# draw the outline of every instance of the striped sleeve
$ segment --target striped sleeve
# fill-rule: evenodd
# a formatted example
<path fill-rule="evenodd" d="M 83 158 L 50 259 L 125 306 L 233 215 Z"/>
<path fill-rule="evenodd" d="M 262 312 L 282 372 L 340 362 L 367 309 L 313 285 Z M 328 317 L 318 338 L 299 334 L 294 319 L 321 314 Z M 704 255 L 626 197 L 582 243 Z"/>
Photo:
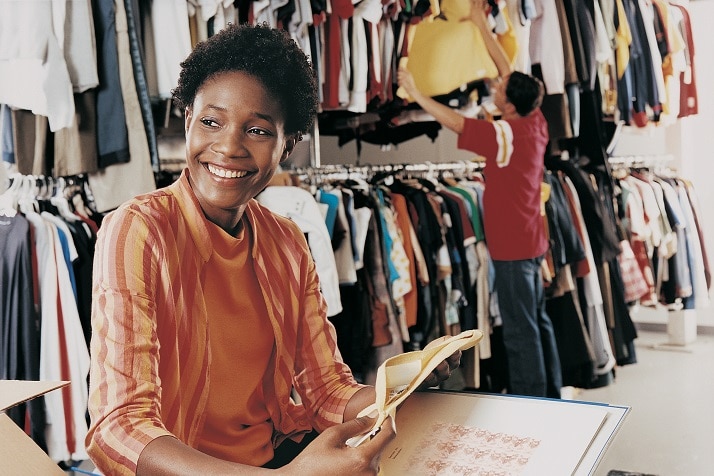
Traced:
<path fill-rule="evenodd" d="M 350 369 L 344 362 L 337 347 L 335 329 L 326 316 L 326 305 L 319 288 L 313 263 L 310 262 L 310 283 L 303 298 L 305 317 L 301 323 L 296 364 L 298 369 L 303 369 L 296 376 L 297 386 L 309 415 L 312 415 L 314 427 L 321 431 L 327 427 L 343 422 L 344 411 L 350 399 L 362 386 L 356 384 Z"/>
<path fill-rule="evenodd" d="M 138 214 L 126 209 L 121 209 L 105 219 L 98 235 L 95 254 L 93 286 L 91 359 L 89 408 L 91 423 L 86 442 L 88 453 L 99 470 L 111 475 L 134 474 L 139 456 L 144 447 L 155 438 L 169 433 L 160 421 L 158 374 L 158 344 L 153 293 L 155 288 L 156 247 L 149 235 L 146 223 Z"/>
<path fill-rule="evenodd" d="M 509 123 L 502 120 L 494 121 L 493 125 L 495 129 L 496 136 L 496 140 L 498 148 L 496 156 L 496 165 L 500 168 L 507 167 L 510 163 L 514 148 L 513 143 L 513 138 L 514 138 L 512 129 Z"/>
<path fill-rule="evenodd" d="M 287 346 L 295 349 L 295 388 L 299 395 L 313 427 L 319 431 L 343 422 L 344 410 L 351 397 L 363 386 L 356 382 L 349 367 L 344 362 L 338 349 L 335 328 L 327 318 L 327 306 L 320 290 L 319 278 L 306 241 L 297 227 L 292 223 L 293 229 L 293 238 L 285 241 L 296 244 L 289 265 L 296 278 L 290 285 L 293 290 L 290 299 L 297 300 L 293 304 L 299 311 L 294 335 L 284 334 L 285 339 L 294 339 L 294 342 L 286 342 Z"/>

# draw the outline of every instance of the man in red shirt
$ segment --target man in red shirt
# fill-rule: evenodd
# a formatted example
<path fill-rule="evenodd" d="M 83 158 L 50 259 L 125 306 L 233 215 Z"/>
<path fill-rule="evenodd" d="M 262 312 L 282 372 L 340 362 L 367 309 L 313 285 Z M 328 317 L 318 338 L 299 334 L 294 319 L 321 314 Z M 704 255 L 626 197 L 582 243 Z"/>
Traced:
<path fill-rule="evenodd" d="M 545 311 L 544 293 L 540 266 L 548 246 L 541 209 L 541 185 L 544 169 L 543 160 L 548 141 L 547 123 L 539 108 L 544 92 L 543 84 L 532 76 L 512 71 L 505 54 L 489 29 L 481 2 L 474 0 L 470 19 L 478 26 L 503 80 L 495 88 L 494 103 L 501 112 L 501 119 L 496 121 L 467 118 L 450 108 L 420 93 L 409 70 L 401 69 L 398 74 L 399 87 L 440 123 L 458 134 L 458 147 L 486 157 L 484 172 L 486 179 L 483 209 L 486 241 L 495 269 L 495 286 L 501 318 L 509 372 L 509 393 L 559 398 L 562 378 L 559 358 L 552 324 Z"/>

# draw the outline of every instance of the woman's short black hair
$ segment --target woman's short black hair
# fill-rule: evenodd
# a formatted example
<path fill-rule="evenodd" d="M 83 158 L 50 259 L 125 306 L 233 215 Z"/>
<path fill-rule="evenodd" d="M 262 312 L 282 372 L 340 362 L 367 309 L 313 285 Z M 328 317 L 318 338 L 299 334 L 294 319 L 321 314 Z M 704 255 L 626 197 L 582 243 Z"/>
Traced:
<path fill-rule="evenodd" d="M 243 72 L 257 78 L 278 102 L 283 110 L 285 117 L 285 134 L 296 134 L 308 132 L 315 118 L 318 108 L 317 82 L 314 71 L 307 57 L 297 44 L 285 31 L 271 28 L 266 24 L 252 26 L 231 24 L 208 39 L 198 44 L 187 58 L 181 64 L 181 70 L 177 86 L 172 92 L 175 104 L 182 109 L 192 105 L 198 90 L 208 79 L 219 73 L 238 71 Z"/>
<path fill-rule="evenodd" d="M 542 83 L 539 79 L 515 70 L 509 77 L 506 87 L 505 94 L 509 102 L 513 104 L 518 114 L 522 116 L 526 116 L 541 105 L 544 93 L 544 87 Z"/>

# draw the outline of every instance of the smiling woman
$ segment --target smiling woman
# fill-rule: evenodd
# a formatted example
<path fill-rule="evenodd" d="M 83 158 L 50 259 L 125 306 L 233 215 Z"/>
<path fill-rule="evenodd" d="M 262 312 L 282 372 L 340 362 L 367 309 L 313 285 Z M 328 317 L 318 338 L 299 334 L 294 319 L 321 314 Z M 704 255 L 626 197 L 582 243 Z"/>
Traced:
<path fill-rule="evenodd" d="M 240 221 L 247 203 L 266 186 L 278 165 L 289 156 L 302 134 L 310 128 L 318 107 L 315 76 L 306 56 L 287 35 L 275 35 L 273 30 L 266 28 L 247 29 L 243 28 L 228 28 L 218 35 L 221 40 L 199 44 L 183 63 L 178 85 L 173 92 L 176 104 L 185 110 L 186 147 L 189 180 L 207 218 L 230 234 L 241 230 Z M 238 53 L 260 51 L 260 55 Z"/>
<path fill-rule="evenodd" d="M 213 76 L 207 86 L 200 87 L 191 106 L 186 107 L 186 149 L 189 181 L 206 217 L 228 233 L 234 234 L 243 229 L 240 225 L 245 208 L 251 199 L 267 186 L 279 163 L 287 158 L 297 142 L 296 132 L 288 136 L 284 131 L 285 115 L 278 102 L 272 98 L 261 82 L 254 77 L 243 72 L 220 72 Z"/>
<path fill-rule="evenodd" d="M 371 427 L 369 419 L 356 419 L 358 412 L 375 401 L 374 388 L 357 384 L 337 349 L 335 331 L 328 320 L 314 262 L 302 231 L 291 221 L 274 214 L 254 200 L 311 125 L 318 106 L 315 76 L 305 55 L 285 32 L 268 28 L 231 25 L 199 45 L 184 62 L 174 100 L 185 112 L 186 166 L 179 180 L 167 187 L 131 200 L 104 218 L 96 245 L 93 291 L 90 397 L 91 426 L 87 442 L 89 454 L 103 474 L 249 474 L 286 465 L 293 474 L 376 474 L 380 453 L 395 434 L 387 428 L 358 448 L 349 448 L 343 443 Z M 436 367 L 432 384 L 445 379 L 461 357 L 458 353 Z M 300 405 L 291 397 L 294 390 L 300 395 Z"/>

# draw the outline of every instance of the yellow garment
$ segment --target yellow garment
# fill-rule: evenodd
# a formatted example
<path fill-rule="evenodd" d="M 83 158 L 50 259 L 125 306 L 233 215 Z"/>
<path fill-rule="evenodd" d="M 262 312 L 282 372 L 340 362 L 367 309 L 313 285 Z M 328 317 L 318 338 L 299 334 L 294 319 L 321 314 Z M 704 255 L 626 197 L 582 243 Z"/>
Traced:
<path fill-rule="evenodd" d="M 618 79 L 622 79 L 630 59 L 629 51 L 629 47 L 632 42 L 632 34 L 628 24 L 622 0 L 616 0 L 617 13 L 620 20 L 616 35 L 616 57 L 617 73 Z"/>
<path fill-rule="evenodd" d="M 542 182 L 541 185 L 541 191 L 540 195 L 541 201 L 541 216 L 546 216 L 546 211 L 545 205 L 550 197 L 551 191 L 551 187 L 548 183 Z"/>
<path fill-rule="evenodd" d="M 489 54 L 478 27 L 471 21 L 462 19 L 468 18 L 470 11 L 470 0 L 444 0 L 441 5 L 441 16 L 424 20 L 416 25 L 413 40 L 410 44 L 407 67 L 412 74 L 417 86 L 422 93 L 429 96 L 435 96 L 449 93 L 470 82 L 481 79 L 498 77 L 498 72 L 495 64 Z M 510 30 L 502 35 L 504 48 L 509 59 L 514 60 L 516 51 L 515 36 L 509 20 L 507 20 Z M 506 14 L 505 9 L 501 9 L 502 14 Z"/>

